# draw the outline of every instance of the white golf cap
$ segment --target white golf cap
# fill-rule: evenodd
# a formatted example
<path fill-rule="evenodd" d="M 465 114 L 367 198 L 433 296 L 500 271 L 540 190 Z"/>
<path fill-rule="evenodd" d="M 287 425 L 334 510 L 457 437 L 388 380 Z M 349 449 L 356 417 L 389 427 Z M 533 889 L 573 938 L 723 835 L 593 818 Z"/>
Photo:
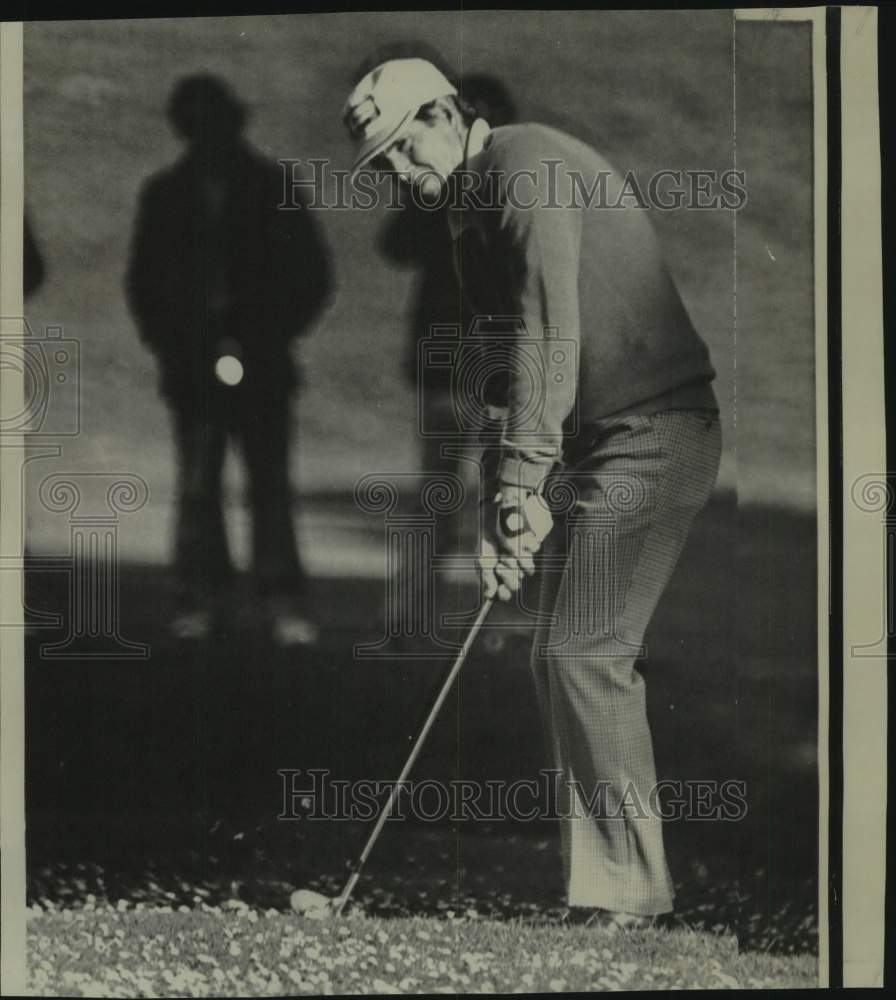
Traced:
<path fill-rule="evenodd" d="M 414 119 L 421 107 L 441 97 L 457 94 L 457 90 L 437 67 L 425 59 L 411 58 L 387 61 L 376 67 L 359 82 L 350 95 L 343 110 L 343 119 L 357 148 L 352 173 L 357 172 L 391 143 L 407 123 Z"/>

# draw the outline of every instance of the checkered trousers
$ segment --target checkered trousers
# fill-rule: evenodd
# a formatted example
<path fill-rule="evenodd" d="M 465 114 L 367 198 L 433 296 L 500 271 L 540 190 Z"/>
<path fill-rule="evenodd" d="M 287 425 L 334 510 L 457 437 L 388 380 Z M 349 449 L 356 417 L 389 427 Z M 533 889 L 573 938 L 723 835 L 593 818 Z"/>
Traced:
<path fill-rule="evenodd" d="M 562 847 L 568 905 L 608 908 L 643 915 L 667 912 L 673 908 L 673 888 L 665 856 L 655 788 L 656 776 L 643 677 L 634 669 L 650 619 L 678 561 L 694 517 L 707 503 L 717 476 L 722 442 L 717 412 L 694 409 L 606 419 L 591 427 L 577 457 L 552 478 L 545 493 L 557 510 L 554 528 L 541 553 L 542 586 L 531 661 L 553 766 L 559 770 Z"/>

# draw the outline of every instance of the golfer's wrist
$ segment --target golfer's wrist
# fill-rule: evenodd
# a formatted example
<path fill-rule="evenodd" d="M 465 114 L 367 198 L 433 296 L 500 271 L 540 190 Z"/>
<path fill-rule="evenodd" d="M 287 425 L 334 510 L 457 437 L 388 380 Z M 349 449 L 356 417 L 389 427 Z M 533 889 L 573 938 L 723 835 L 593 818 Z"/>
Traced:
<path fill-rule="evenodd" d="M 527 495 L 541 490 L 545 479 L 553 466 L 553 462 L 548 464 L 517 457 L 506 456 L 501 459 L 497 471 L 497 481 L 501 490 L 517 490 Z"/>

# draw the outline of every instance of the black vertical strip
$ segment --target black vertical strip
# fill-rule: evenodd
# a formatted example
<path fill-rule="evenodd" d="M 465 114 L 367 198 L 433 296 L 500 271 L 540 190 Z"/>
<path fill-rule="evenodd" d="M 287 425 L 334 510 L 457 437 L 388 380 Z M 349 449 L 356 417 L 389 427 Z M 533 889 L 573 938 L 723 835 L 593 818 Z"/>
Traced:
<path fill-rule="evenodd" d="M 896 252 L 896 242 L 893 238 L 895 202 L 889 181 L 896 170 L 896 139 L 894 135 L 894 116 L 888 96 L 896 85 L 892 54 L 896 32 L 894 28 L 895 15 L 892 7 L 881 5 L 878 9 L 878 57 L 881 164 L 881 246 L 884 271 L 883 277 L 884 370 L 887 443 L 887 469 L 890 474 L 896 469 L 896 431 L 891 423 L 896 406 L 896 348 L 893 342 L 893 334 L 896 329 L 896 298 L 891 281 L 892 273 L 887 267 Z M 889 871 L 886 878 L 885 919 L 884 984 L 892 984 L 896 979 L 896 934 L 892 928 L 896 920 L 896 880 Z M 887 857 L 896 857 L 896 809 L 891 805 L 887 812 Z M 888 684 L 888 718 L 896 718 L 896 685 Z M 888 760 L 893 761 L 896 748 L 895 727 L 888 724 Z M 896 803 L 896 780 L 892 765 L 888 773 L 888 801 Z M 889 592 L 886 596 L 888 609 L 892 609 L 896 594 Z M 896 644 L 890 637 L 889 657 L 896 656 Z M 889 567 L 887 580 L 890 585 L 893 577 L 893 567 Z"/>
<path fill-rule="evenodd" d="M 842 818 L 843 814 L 843 627 L 842 614 L 843 610 L 842 395 L 842 360 L 841 347 L 842 325 L 841 264 L 841 126 L 840 49 L 841 20 L 839 7 L 829 7 L 826 12 L 826 42 L 828 162 L 827 241 L 828 258 L 827 281 L 828 323 L 830 551 L 829 678 L 829 820 L 828 824 L 829 866 L 828 900 L 829 904 L 829 985 L 834 988 L 843 986 L 842 880 L 843 860 Z"/>

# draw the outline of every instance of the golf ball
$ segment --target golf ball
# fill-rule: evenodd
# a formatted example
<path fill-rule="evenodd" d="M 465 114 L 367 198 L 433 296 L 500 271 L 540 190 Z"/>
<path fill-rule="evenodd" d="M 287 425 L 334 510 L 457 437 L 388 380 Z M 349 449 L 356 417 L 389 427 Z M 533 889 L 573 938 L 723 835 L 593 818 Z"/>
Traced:
<path fill-rule="evenodd" d="M 296 912 L 308 916 L 322 915 L 326 913 L 329 907 L 329 899 L 322 894 L 306 889 L 294 891 L 290 897 L 290 906 Z"/>
<path fill-rule="evenodd" d="M 219 357 L 215 365 L 215 374 L 219 381 L 225 385 L 230 386 L 236 386 L 242 381 L 244 372 L 242 364 L 239 359 L 231 355 L 224 355 Z"/>

